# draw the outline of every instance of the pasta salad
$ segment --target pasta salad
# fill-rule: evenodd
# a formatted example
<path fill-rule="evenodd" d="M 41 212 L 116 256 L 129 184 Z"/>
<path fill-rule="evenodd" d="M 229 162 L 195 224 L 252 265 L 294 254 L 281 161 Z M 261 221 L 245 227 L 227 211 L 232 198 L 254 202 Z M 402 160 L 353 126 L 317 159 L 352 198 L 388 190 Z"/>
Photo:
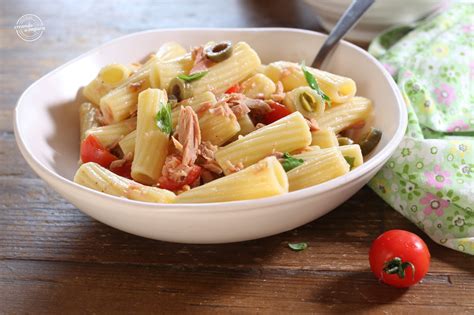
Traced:
<path fill-rule="evenodd" d="M 316 185 L 343 175 L 363 164 L 365 156 L 375 148 L 382 136 L 379 130 L 370 126 L 374 107 L 369 99 L 356 95 L 356 84 L 352 79 L 288 61 L 278 61 L 263 65 L 257 52 L 245 42 L 224 41 L 219 43 L 211 42 L 194 48 L 189 52 L 178 43 L 172 42 L 166 43 L 143 64 L 111 64 L 102 68 L 97 75 L 82 91 L 88 101 L 80 104 L 80 166 L 74 177 L 75 182 L 101 192 L 134 200 L 161 203 L 190 203 L 221 202 L 262 198 L 278 195 Z"/>

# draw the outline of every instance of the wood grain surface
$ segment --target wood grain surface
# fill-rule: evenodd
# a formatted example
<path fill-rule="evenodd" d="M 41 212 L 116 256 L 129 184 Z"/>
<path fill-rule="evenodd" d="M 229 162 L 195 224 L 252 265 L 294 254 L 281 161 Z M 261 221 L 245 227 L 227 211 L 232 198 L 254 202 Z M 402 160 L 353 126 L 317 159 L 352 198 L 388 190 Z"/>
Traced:
<path fill-rule="evenodd" d="M 20 94 L 27 86 L 52 69 L 98 45 L 121 35 L 153 28 L 194 27 L 260 27 L 277 26 L 320 30 L 317 19 L 302 1 L 196 1 L 18 1 L 1 1 L 0 34 L 1 71 L 0 108 L 0 314 L 151 313 L 301 313 L 474 314 L 474 258 L 442 247 L 432 242 L 414 225 L 390 208 L 369 189 L 365 188 L 340 207 L 324 217 L 292 231 L 260 240 L 224 245 L 183 245 L 149 240 L 116 230 L 89 218 L 58 195 L 33 173 L 21 156 L 16 146 L 12 126 L 13 109 Z M 369 270 L 367 255 L 372 240 L 385 230 L 395 228 L 412 231 L 423 237 L 431 250 L 432 262 L 430 271 L 422 283 L 410 289 L 400 290 L 378 283 Z M 37 14 L 43 21 L 46 29 L 42 37 L 34 42 L 25 42 L 18 38 L 13 28 L 18 18 L 27 13 Z M 289 250 L 287 242 L 307 241 L 310 247 L 301 253 Z"/>

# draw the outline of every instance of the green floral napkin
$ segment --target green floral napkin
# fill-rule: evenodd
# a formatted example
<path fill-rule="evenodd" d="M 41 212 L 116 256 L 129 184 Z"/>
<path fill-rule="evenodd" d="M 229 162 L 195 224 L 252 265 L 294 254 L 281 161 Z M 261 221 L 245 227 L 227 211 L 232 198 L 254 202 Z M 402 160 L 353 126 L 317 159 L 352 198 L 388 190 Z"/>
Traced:
<path fill-rule="evenodd" d="M 453 249 L 474 255 L 474 95 L 473 91 L 474 65 L 474 5 L 467 3 L 458 3 L 436 16 L 429 18 L 415 26 L 398 27 L 381 35 L 371 44 L 369 51 L 380 60 L 396 81 L 404 97 L 408 109 L 409 121 L 405 137 L 390 160 L 372 180 L 369 185 L 374 191 L 395 209 L 422 229 L 436 242 Z"/>

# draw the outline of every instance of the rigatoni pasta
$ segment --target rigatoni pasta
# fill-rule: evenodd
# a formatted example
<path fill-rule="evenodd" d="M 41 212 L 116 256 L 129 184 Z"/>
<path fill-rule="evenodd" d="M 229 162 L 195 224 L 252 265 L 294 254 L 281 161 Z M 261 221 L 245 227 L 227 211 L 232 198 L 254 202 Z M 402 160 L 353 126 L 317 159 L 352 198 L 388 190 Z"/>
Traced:
<path fill-rule="evenodd" d="M 215 202 L 233 201 L 263 198 L 282 194 L 288 191 L 288 180 L 285 172 L 281 165 L 275 157 L 268 157 L 236 173 L 229 175 L 188 191 L 179 195 L 176 201 L 178 203 L 192 203 Z"/>
<path fill-rule="evenodd" d="M 255 131 L 245 136 L 222 148 L 216 154 L 216 159 L 225 174 L 229 174 L 236 168 L 242 168 L 255 163 L 265 157 L 277 152 L 282 152 L 291 151 L 308 146 L 311 142 L 311 134 L 304 118 L 300 113 L 296 112 L 273 123 Z"/>
<path fill-rule="evenodd" d="M 138 103 L 137 129 L 134 156 L 131 171 L 131 175 L 133 179 L 140 183 L 151 185 L 156 183 L 161 174 L 161 170 L 168 152 L 169 134 L 160 129 L 155 120 L 160 111 L 164 111 L 167 103 L 167 97 L 165 91 L 157 89 L 148 89 L 140 93 Z"/>
<path fill-rule="evenodd" d="M 90 101 L 80 105 L 81 165 L 74 178 L 75 182 L 101 192 L 134 200 L 161 203 L 212 203 L 265 198 L 313 186 L 343 175 L 363 164 L 364 158 L 375 146 L 382 136 L 379 130 L 370 127 L 370 118 L 373 114 L 373 105 L 369 99 L 355 95 L 356 85 L 352 79 L 291 62 L 279 61 L 262 66 L 259 55 L 247 42 L 207 42 L 188 51 L 176 42 L 165 42 L 142 66 L 138 63 L 129 68 L 119 64 L 112 64 L 102 69 L 97 77 L 83 91 Z"/>
<path fill-rule="evenodd" d="M 160 203 L 169 203 L 173 202 L 176 196 L 168 190 L 142 185 L 117 175 L 96 163 L 90 162 L 80 166 L 74 177 L 74 182 L 95 190 L 119 197 L 124 197 L 133 200 Z"/>
<path fill-rule="evenodd" d="M 313 75 L 324 93 L 335 103 L 343 103 L 348 101 L 356 94 L 356 84 L 352 79 L 316 69 L 308 67 L 308 71 Z M 302 70 L 301 67 L 294 63 L 283 61 L 270 63 L 265 69 L 264 74 L 271 78 L 274 82 L 281 81 L 286 91 L 290 91 L 299 87 L 308 85 Z"/>

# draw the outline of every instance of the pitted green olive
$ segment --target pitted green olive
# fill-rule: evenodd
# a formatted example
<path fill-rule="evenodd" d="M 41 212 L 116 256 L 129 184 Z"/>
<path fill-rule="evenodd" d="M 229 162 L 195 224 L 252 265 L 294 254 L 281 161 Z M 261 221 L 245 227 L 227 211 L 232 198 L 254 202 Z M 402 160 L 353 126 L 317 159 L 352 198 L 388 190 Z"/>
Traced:
<path fill-rule="evenodd" d="M 310 93 L 306 91 L 305 91 L 299 95 L 299 100 L 303 109 L 304 109 L 309 112 L 313 112 L 316 110 L 318 103 L 317 105 L 317 101 L 314 96 Z"/>
<path fill-rule="evenodd" d="M 382 131 L 376 128 L 372 127 L 368 133 L 359 144 L 361 149 L 362 153 L 364 156 L 370 153 L 377 145 L 381 139 L 382 135 Z"/>
<path fill-rule="evenodd" d="M 354 143 L 355 142 L 351 139 L 347 137 L 340 137 L 339 136 L 338 141 L 339 146 L 350 145 Z"/>
<path fill-rule="evenodd" d="M 170 97 L 175 97 L 178 102 L 184 99 L 185 99 L 189 98 L 193 96 L 192 87 L 189 83 L 177 77 L 170 82 L 168 90 L 168 93 Z"/>
<path fill-rule="evenodd" d="M 205 49 L 205 54 L 207 58 L 215 62 L 220 62 L 225 60 L 231 56 L 232 54 L 233 46 L 232 48 L 232 43 L 229 41 L 224 41 L 210 46 Z"/>

